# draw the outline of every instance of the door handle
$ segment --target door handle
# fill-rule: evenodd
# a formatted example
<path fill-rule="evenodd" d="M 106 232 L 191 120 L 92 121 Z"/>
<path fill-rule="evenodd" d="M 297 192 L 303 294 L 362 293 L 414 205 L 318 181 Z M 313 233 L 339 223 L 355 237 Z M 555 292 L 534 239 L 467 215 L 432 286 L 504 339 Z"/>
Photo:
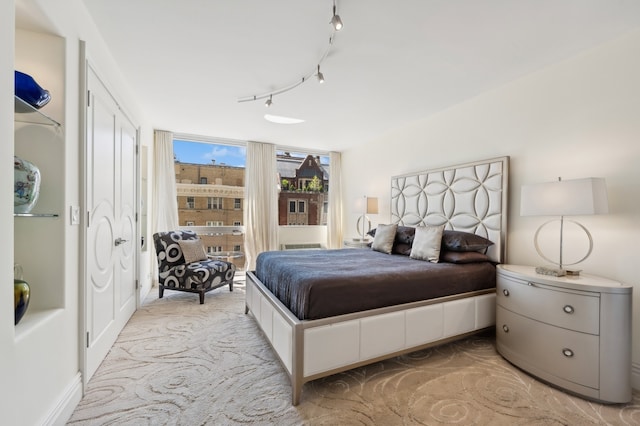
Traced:
<path fill-rule="evenodd" d="M 117 246 L 118 246 L 128 241 L 128 240 L 123 239 L 121 238 L 117 238 L 114 243 L 116 247 Z"/>

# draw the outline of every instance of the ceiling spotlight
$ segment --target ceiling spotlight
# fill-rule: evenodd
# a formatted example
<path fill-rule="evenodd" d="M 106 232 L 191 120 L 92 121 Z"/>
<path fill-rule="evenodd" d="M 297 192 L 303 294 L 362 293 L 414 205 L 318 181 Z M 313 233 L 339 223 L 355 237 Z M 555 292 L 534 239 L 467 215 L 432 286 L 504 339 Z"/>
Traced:
<path fill-rule="evenodd" d="M 317 68 L 317 76 L 319 83 L 324 83 L 324 77 L 321 71 L 320 70 L 320 65 L 318 65 Z"/>
<path fill-rule="evenodd" d="M 340 31 L 343 27 L 343 24 L 340 17 L 336 13 L 336 7 L 335 0 L 334 0 L 333 9 L 333 14 L 332 18 L 330 22 L 333 26 L 336 31 Z"/>
<path fill-rule="evenodd" d="M 323 61 L 327 58 L 333 46 L 336 33 L 344 27 L 341 19 L 337 14 L 337 0 L 333 0 L 333 14 L 330 22 L 331 26 L 326 29 L 331 33 L 328 39 L 328 46 L 317 62 L 315 60 L 316 68 L 310 68 L 307 73 L 303 75 L 292 83 L 286 86 L 281 86 L 277 88 L 271 87 L 268 92 L 260 94 L 255 94 L 251 96 L 243 97 L 237 99 L 238 102 L 246 102 L 266 100 L 264 104 L 268 109 L 273 103 L 273 97 L 292 90 L 310 80 L 313 76 L 317 77 L 319 83 L 324 83 L 324 76 L 319 67 L 324 63 Z"/>

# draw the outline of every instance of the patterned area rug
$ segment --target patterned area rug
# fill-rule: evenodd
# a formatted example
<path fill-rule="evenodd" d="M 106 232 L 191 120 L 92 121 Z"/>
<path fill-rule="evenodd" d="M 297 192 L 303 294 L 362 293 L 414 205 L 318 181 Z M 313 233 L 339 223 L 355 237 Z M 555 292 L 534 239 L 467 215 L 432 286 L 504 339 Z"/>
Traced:
<path fill-rule="evenodd" d="M 226 287 L 209 292 L 204 305 L 200 305 L 195 294 L 166 291 L 164 299 L 158 299 L 155 289 L 133 316 L 88 385 L 85 395 L 69 421 L 70 425 L 236 425 L 244 424 L 311 425 L 432 425 L 447 424 L 470 425 L 640 425 L 640 393 L 635 392 L 632 403 L 621 405 L 603 405 L 584 400 L 543 384 L 509 364 L 496 353 L 494 335 L 487 333 L 360 368 L 304 384 L 301 404 L 293 408 L 289 379 L 250 314 L 244 315 L 244 283 L 238 283 L 230 293 Z"/>

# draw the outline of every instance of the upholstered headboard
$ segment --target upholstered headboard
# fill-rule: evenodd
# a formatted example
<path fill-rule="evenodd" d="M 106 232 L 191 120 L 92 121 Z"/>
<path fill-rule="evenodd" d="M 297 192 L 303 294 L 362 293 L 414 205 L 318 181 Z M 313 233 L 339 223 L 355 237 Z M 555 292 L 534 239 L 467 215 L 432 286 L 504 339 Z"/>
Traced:
<path fill-rule="evenodd" d="M 507 201 L 509 156 L 415 173 L 392 177 L 391 182 L 391 222 L 407 226 L 434 225 L 445 224 L 445 229 L 458 230 L 477 234 L 494 242 L 487 254 L 494 260 L 502 263 L 506 262 Z"/>

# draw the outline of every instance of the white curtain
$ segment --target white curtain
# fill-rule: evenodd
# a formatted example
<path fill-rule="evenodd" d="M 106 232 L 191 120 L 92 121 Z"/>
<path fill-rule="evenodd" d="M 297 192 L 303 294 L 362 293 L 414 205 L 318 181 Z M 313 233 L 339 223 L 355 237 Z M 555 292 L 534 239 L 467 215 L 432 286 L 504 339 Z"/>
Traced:
<path fill-rule="evenodd" d="M 173 134 L 170 132 L 156 130 L 154 133 L 154 151 L 153 174 L 153 196 L 152 233 L 175 230 L 179 225 L 174 161 L 173 146 Z"/>
<path fill-rule="evenodd" d="M 343 245 L 343 206 L 342 201 L 341 166 L 341 152 L 330 152 L 330 178 L 328 211 L 327 224 L 327 248 L 341 248 Z"/>
<path fill-rule="evenodd" d="M 245 252 L 247 264 L 247 270 L 254 270 L 256 259 L 259 253 L 278 249 L 278 178 L 276 162 L 276 153 L 275 146 L 271 144 L 252 142 L 248 142 L 247 147 L 245 178 L 245 227 L 246 231 L 245 240 Z"/>

